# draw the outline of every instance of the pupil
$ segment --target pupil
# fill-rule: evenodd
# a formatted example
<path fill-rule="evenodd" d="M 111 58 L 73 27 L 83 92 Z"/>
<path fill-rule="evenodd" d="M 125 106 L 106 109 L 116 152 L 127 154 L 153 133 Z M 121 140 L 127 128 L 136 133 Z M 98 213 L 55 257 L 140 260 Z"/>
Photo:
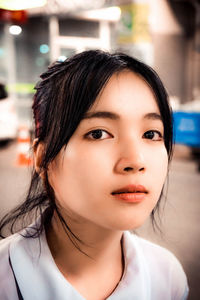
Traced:
<path fill-rule="evenodd" d="M 148 132 L 147 134 L 147 138 L 152 139 L 154 136 L 154 132 L 150 131 L 152 132 Z"/>
<path fill-rule="evenodd" d="M 92 136 L 94 139 L 98 139 L 102 137 L 102 131 L 101 130 L 97 130 L 92 133 Z"/>

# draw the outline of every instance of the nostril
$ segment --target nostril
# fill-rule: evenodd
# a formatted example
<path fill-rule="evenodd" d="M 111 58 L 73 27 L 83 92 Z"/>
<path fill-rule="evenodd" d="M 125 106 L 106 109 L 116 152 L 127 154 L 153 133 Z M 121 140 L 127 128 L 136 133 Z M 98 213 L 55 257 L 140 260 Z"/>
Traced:
<path fill-rule="evenodd" d="M 132 171 L 134 169 L 131 167 L 128 167 L 124 168 L 124 171 Z"/>
<path fill-rule="evenodd" d="M 129 171 L 133 171 L 135 168 L 130 167 L 126 167 L 125 169 L 124 167 L 124 171 L 129 172 Z M 140 168 L 139 167 L 138 171 L 144 171 L 144 167 Z"/>
<path fill-rule="evenodd" d="M 144 168 L 140 168 L 139 171 L 144 171 Z"/>

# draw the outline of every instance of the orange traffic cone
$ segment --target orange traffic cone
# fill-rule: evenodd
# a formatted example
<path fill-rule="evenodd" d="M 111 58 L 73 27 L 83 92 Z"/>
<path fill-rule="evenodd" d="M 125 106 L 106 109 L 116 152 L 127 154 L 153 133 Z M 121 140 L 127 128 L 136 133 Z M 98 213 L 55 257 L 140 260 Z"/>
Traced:
<path fill-rule="evenodd" d="M 30 156 L 30 135 L 29 130 L 27 126 L 22 126 L 19 128 L 19 132 L 17 142 L 18 143 L 17 148 L 17 165 L 20 166 L 27 166 L 32 164 L 32 159 Z"/>

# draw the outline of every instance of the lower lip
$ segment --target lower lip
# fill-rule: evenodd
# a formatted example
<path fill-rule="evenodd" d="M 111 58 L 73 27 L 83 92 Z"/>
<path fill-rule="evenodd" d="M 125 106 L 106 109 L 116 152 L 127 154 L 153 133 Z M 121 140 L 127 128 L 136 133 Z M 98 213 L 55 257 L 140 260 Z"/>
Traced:
<path fill-rule="evenodd" d="M 119 200 L 129 203 L 138 203 L 144 200 L 146 196 L 146 193 L 121 193 L 117 194 L 113 194 L 114 197 L 118 200 Z"/>

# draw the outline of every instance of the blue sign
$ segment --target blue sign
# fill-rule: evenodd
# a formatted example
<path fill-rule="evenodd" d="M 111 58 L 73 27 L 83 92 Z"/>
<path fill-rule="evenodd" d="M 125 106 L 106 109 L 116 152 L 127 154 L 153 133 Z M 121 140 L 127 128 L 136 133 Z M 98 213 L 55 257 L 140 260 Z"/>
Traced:
<path fill-rule="evenodd" d="M 183 112 L 179 111 L 173 113 L 174 125 L 173 124 L 174 137 L 175 143 L 180 144 L 182 144 L 193 147 L 200 147 L 200 113 L 190 112 Z"/>

